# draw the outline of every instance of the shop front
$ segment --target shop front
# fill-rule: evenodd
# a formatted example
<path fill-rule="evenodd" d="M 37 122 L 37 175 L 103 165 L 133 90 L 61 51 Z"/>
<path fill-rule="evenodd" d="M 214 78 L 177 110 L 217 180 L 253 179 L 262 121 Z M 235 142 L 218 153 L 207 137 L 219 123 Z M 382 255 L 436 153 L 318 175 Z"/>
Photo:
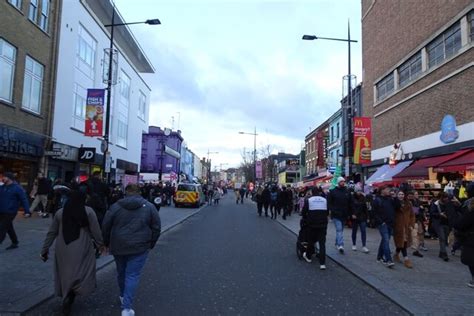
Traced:
<path fill-rule="evenodd" d="M 44 151 L 45 137 L 16 128 L 4 125 L 0 125 L 0 172 L 10 171 L 14 173 L 16 177 L 16 181 L 26 189 L 28 193 L 32 189 L 33 182 L 36 177 L 38 172 L 43 170 L 43 163 L 42 158 Z"/>
<path fill-rule="evenodd" d="M 45 155 L 49 157 L 48 170 L 48 178 L 55 180 L 59 180 L 62 182 L 69 183 L 73 180 L 76 175 L 76 167 L 78 159 L 78 148 L 63 144 L 54 142 L 53 143 L 50 151 L 45 152 Z"/>
<path fill-rule="evenodd" d="M 129 184 L 133 183 L 134 184 L 138 183 L 138 164 L 127 161 L 121 159 L 117 159 L 116 164 L 115 175 L 114 179 L 115 183 L 119 184 L 121 183 L 124 187 Z"/>

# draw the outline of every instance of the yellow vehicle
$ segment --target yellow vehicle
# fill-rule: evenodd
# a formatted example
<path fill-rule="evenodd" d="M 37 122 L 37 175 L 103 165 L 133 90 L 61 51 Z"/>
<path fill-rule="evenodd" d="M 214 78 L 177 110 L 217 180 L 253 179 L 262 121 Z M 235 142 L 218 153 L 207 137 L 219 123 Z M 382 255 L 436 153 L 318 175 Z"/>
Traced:
<path fill-rule="evenodd" d="M 205 203 L 205 197 L 203 193 L 202 188 L 200 184 L 187 183 L 178 184 L 177 190 L 173 198 L 174 202 L 176 208 L 177 207 L 188 205 L 195 207 L 199 207 L 201 205 Z"/>

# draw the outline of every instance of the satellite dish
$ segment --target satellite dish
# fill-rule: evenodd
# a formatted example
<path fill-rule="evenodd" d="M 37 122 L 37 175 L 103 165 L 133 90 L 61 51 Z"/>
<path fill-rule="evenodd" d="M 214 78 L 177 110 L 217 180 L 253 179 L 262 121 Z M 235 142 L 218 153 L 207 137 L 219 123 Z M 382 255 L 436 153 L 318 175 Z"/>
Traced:
<path fill-rule="evenodd" d="M 171 130 L 169 128 L 165 128 L 164 130 L 164 134 L 165 136 L 169 136 L 171 134 Z"/>

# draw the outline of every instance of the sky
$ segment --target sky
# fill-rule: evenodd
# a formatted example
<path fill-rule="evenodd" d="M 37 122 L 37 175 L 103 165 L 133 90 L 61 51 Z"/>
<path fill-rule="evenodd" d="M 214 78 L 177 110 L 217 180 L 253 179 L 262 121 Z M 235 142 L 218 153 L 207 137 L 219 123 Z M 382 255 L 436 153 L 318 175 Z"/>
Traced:
<path fill-rule="evenodd" d="M 115 4 L 126 21 L 131 22 L 157 18 L 163 23 L 157 26 L 142 24 L 129 26 L 156 70 L 154 74 L 142 74 L 151 89 L 149 125 L 180 129 L 187 147 L 200 157 L 207 157 L 207 152 L 219 152 L 210 155 L 213 165 L 219 168 L 238 167 L 242 161 L 242 151 L 253 152 L 254 136 L 238 134 L 240 132 L 253 133 L 255 127 L 257 132 L 256 142 L 257 152 L 268 147 L 273 153 L 282 152 L 297 154 L 303 148 L 305 136 L 339 109 L 343 91 L 343 78 L 348 72 L 347 58 L 348 50 L 345 42 L 323 40 L 305 41 L 301 40 L 303 33 L 324 37 L 347 38 L 348 21 L 351 28 L 351 38 L 359 41 L 351 46 L 352 73 L 361 81 L 361 15 L 360 0 L 295 0 L 291 1 L 243 0 L 114 0 Z"/>

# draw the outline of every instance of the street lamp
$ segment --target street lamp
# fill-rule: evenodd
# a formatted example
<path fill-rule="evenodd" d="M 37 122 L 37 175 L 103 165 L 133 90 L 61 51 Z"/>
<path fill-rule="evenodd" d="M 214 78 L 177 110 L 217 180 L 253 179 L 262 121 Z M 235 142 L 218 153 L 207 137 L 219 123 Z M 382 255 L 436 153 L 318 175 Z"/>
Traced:
<path fill-rule="evenodd" d="M 110 37 L 109 56 L 108 65 L 107 84 L 106 117 L 105 128 L 103 140 L 103 144 L 102 148 L 104 149 L 103 166 L 104 171 L 107 183 L 109 183 L 110 171 L 110 164 L 107 169 L 107 163 L 110 155 L 109 150 L 109 140 L 110 118 L 111 96 L 113 82 L 112 69 L 114 50 L 113 46 L 114 34 L 114 26 L 122 26 L 136 24 L 140 24 L 157 25 L 161 24 L 160 19 L 149 19 L 145 21 L 140 22 L 120 23 L 115 23 L 115 5 L 113 5 L 111 24 L 104 25 L 104 27 L 111 27 Z"/>
<path fill-rule="evenodd" d="M 351 77 L 351 43 L 357 43 L 357 40 L 351 40 L 350 33 L 350 25 L 348 22 L 348 38 L 346 39 L 325 37 L 321 37 L 314 35 L 303 35 L 302 40 L 315 40 L 320 39 L 324 40 L 341 41 L 348 43 L 348 91 L 347 102 L 348 106 L 347 117 L 347 121 L 346 123 L 348 127 L 348 131 L 349 135 L 348 140 L 347 156 L 349 157 L 348 176 L 352 175 L 351 168 L 352 170 L 352 162 L 350 158 L 353 154 L 352 116 L 352 101 L 351 94 L 352 96 Z"/>
<path fill-rule="evenodd" d="M 242 132 L 240 130 L 239 134 L 253 135 L 254 137 L 254 149 L 253 156 L 254 160 L 253 173 L 254 178 L 253 181 L 255 185 L 257 179 L 256 174 L 256 136 L 258 135 L 256 132 L 256 127 L 254 127 L 254 133 Z"/>
<path fill-rule="evenodd" d="M 208 169 L 208 183 L 210 182 L 211 176 L 211 167 L 210 158 L 210 154 L 219 154 L 219 152 L 212 152 L 208 149 L 207 155 Z"/>

